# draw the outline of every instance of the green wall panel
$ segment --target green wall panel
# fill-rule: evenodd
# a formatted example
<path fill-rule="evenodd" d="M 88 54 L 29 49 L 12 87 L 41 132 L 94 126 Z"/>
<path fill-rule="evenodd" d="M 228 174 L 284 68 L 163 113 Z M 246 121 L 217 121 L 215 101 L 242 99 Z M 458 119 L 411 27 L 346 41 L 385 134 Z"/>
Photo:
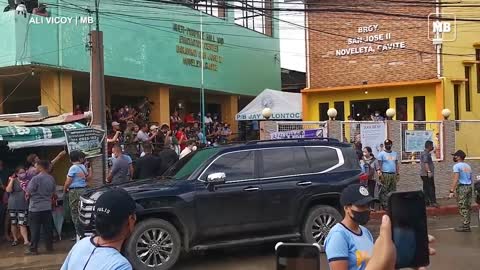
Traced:
<path fill-rule="evenodd" d="M 193 38 L 187 33 L 181 34 L 173 29 L 175 24 L 198 31 L 200 30 L 200 13 L 188 7 L 148 2 L 141 4 L 134 2 L 106 0 L 101 2 L 100 27 L 104 34 L 105 75 L 121 77 L 186 87 L 201 88 L 201 67 L 185 65 L 183 61 L 184 57 L 200 61 L 200 57 L 192 57 L 177 53 L 177 44 L 186 48 L 200 50 L 196 47 L 179 43 L 179 37 Z M 212 45 L 218 45 L 218 52 L 204 50 L 208 57 L 221 58 L 222 64 L 209 60 L 204 61 L 217 65 L 217 71 L 204 69 L 204 80 L 206 89 L 238 94 L 255 95 L 265 88 L 280 89 L 280 61 L 278 33 L 278 24 L 274 23 L 274 37 L 269 37 L 248 29 L 233 24 L 233 12 L 229 11 L 226 20 L 203 14 L 203 31 L 225 41 L 222 43 L 204 41 Z M 49 0 L 51 17 L 61 17 L 72 18 L 71 23 L 59 24 L 48 23 L 45 18 L 41 22 L 38 16 L 24 18 L 11 12 L 0 14 L 0 35 L 4 37 L 12 34 L 14 28 L 16 32 L 16 40 L 0 41 L 0 49 L 5 52 L 12 52 L 17 59 L 23 54 L 23 59 L 16 64 L 35 63 L 60 67 L 77 71 L 89 72 L 89 53 L 85 48 L 89 32 L 95 25 L 79 23 L 79 18 L 89 16 L 83 8 L 94 1 L 57 1 Z M 7 62 L 0 59 L 0 66 L 12 66 L 12 61 Z M 189 31 L 193 35 L 200 33 Z"/>

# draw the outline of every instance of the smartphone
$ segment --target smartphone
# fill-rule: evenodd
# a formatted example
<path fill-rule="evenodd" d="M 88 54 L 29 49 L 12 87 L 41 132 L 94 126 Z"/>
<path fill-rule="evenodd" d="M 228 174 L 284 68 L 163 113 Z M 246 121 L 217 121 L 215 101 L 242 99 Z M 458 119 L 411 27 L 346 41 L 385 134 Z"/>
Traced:
<path fill-rule="evenodd" d="M 388 205 L 388 213 L 391 219 L 392 225 L 392 236 L 396 249 L 397 254 L 396 259 L 396 269 L 405 268 L 412 268 L 429 266 L 429 254 L 428 235 L 425 199 L 424 195 L 422 191 L 414 191 L 412 192 L 395 192 L 390 194 Z"/>
<path fill-rule="evenodd" d="M 316 243 L 312 244 L 294 243 L 284 243 L 280 242 L 275 246 L 277 261 L 277 270 L 320 270 L 320 246 Z"/>

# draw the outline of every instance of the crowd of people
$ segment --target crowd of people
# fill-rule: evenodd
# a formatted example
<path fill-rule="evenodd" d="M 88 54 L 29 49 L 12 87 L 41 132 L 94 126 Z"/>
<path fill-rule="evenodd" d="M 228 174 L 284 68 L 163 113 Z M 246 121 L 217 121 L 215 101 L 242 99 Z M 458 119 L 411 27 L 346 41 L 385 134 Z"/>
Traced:
<path fill-rule="evenodd" d="M 380 113 L 378 110 L 374 112 L 369 114 L 364 114 L 348 115 L 347 120 L 350 121 L 383 121 L 386 119 L 385 116 Z"/>
<path fill-rule="evenodd" d="M 145 155 L 144 144 L 151 144 L 153 148 L 153 154 L 157 155 L 165 149 L 170 149 L 175 151 L 179 157 L 185 149 L 195 146 L 201 147 L 214 146 L 227 143 L 232 135 L 232 131 L 229 124 L 221 122 L 218 114 L 207 113 L 202 122 L 200 113 L 196 114 L 192 112 L 186 114 L 182 116 L 180 111 L 174 111 L 170 118 L 170 123 L 153 123 L 149 121 L 151 102 L 146 98 L 137 106 L 126 105 L 107 112 L 107 120 L 110 128 L 107 137 L 109 155 L 111 155 L 114 144 L 120 144 L 124 153 L 128 155 L 133 161 Z M 202 126 L 203 122 L 205 125 L 205 135 Z"/>
<path fill-rule="evenodd" d="M 6 168 L 4 163 L 0 159 L 0 181 L 1 179 L 0 193 L 2 200 L 0 204 L 0 220 L 5 220 L 4 225 L 4 236 L 7 241 L 10 241 L 12 246 L 16 246 L 22 244 L 26 246 L 26 254 L 37 254 L 38 247 L 42 227 L 45 234 L 46 247 L 47 251 L 52 251 L 53 245 L 53 227 L 52 210 L 56 205 L 57 201 L 56 188 L 56 181 L 50 174 L 53 167 L 67 152 L 61 151 L 52 161 L 42 160 L 35 154 L 28 155 L 24 164 L 17 166 L 12 172 Z"/>

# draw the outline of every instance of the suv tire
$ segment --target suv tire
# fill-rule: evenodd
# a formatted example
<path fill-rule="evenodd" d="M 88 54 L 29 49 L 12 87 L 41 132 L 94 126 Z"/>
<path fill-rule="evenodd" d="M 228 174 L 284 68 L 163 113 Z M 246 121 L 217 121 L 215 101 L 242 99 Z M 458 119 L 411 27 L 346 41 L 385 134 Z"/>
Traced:
<path fill-rule="evenodd" d="M 325 240 L 331 228 L 336 224 L 342 220 L 342 217 L 338 210 L 330 206 L 321 205 L 315 206 L 310 209 L 304 220 L 302 231 L 302 237 L 305 242 L 310 243 L 317 243 L 321 246 L 321 251 L 324 252 L 324 246 Z"/>
<path fill-rule="evenodd" d="M 133 269 L 142 270 L 147 269 L 166 270 L 171 268 L 177 261 L 181 252 L 181 239 L 177 230 L 172 224 L 165 220 L 161 219 L 149 219 L 136 225 L 134 231 L 127 241 L 125 249 L 125 254 L 132 265 Z"/>

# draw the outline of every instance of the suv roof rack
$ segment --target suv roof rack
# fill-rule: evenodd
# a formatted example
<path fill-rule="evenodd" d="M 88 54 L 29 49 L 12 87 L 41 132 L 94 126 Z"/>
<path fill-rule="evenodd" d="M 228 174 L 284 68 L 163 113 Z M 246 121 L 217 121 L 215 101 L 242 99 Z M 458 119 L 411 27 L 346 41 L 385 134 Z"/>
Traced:
<path fill-rule="evenodd" d="M 247 142 L 246 145 L 250 145 L 268 143 L 272 143 L 291 142 L 296 142 L 315 141 L 320 141 L 335 142 L 339 142 L 339 140 L 337 139 L 325 137 L 321 137 L 317 138 L 300 138 L 284 139 L 280 139 L 272 140 L 274 139 L 268 140 L 256 140 Z"/>

